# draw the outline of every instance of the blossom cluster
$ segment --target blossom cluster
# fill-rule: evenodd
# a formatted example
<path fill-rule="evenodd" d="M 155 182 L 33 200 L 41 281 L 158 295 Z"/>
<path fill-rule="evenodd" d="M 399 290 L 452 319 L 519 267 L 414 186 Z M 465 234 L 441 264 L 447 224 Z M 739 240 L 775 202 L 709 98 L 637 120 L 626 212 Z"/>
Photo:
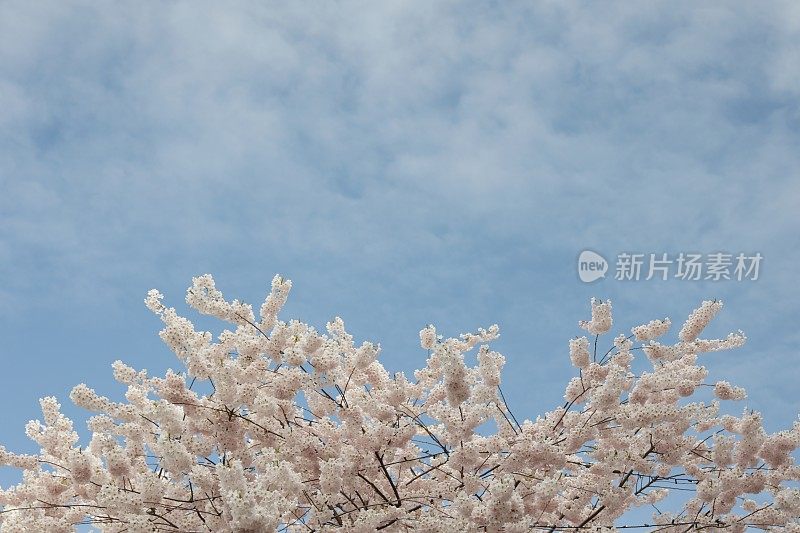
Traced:
<path fill-rule="evenodd" d="M 455 338 L 442 338 L 432 325 L 420 331 L 420 346 L 429 352 L 425 367 L 409 375 L 388 372 L 379 361 L 380 346 L 365 341 L 358 346 L 340 318 L 329 321 L 323 334 L 301 321 L 277 319 L 292 284 L 277 275 L 257 318 L 250 304 L 226 300 L 209 274 L 194 279 L 185 299 L 195 310 L 233 324 L 215 339 L 163 304 L 163 296 L 153 289 L 144 302 L 165 323 L 160 335 L 186 368 L 157 378 L 118 361 L 113 364 L 114 378 L 126 387 L 125 402 L 113 402 L 82 383 L 73 389 L 70 400 L 96 414 L 88 420 L 92 440 L 84 446 L 54 397 L 41 399 L 43 421 L 30 421 L 25 433 L 41 447 L 37 455 L 15 454 L 0 447 L 0 464 L 23 469 L 23 482 L 0 491 L 0 529 L 5 532 L 67 532 L 88 523 L 105 532 L 403 531 L 421 529 L 434 532 L 614 530 L 633 507 L 649 506 L 657 510 L 649 524 L 660 531 L 677 532 L 710 527 L 742 532 L 749 528 L 800 532 L 800 492 L 792 486 L 800 477 L 792 455 L 800 444 L 800 422 L 780 433 L 765 432 L 760 413 L 745 410 L 741 417 L 720 414 L 720 400 L 743 400 L 746 391 L 726 381 L 707 382 L 708 370 L 697 362 L 704 353 L 742 346 L 746 337 L 739 332 L 722 339 L 698 338 L 722 304 L 706 301 L 688 317 L 673 345 L 653 340 L 668 333 L 670 319 L 652 321 L 614 338 L 608 351 L 598 351 L 598 337 L 612 329 L 611 302 L 591 301 L 591 320 L 578 324 L 595 338 L 580 337 L 569 342 L 569 357 L 578 374 L 566 385 L 564 404 L 533 420 L 517 420 L 500 389 L 504 357 L 489 346 L 500 335 L 497 325 Z M 632 366 L 635 349 L 643 349 L 653 368 L 636 374 Z M 689 400 L 702 387 L 712 388 L 716 398 L 709 403 Z M 687 494 L 673 511 L 659 510 L 677 494 Z M 469 366 L 464 356 L 475 349 L 477 365 Z M 210 385 L 208 395 L 194 388 L 201 381 Z"/>

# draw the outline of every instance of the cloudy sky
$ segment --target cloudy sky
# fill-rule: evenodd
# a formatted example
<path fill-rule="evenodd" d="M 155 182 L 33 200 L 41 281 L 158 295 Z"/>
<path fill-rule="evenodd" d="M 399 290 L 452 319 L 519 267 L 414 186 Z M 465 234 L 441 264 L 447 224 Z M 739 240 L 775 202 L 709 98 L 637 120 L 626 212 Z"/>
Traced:
<path fill-rule="evenodd" d="M 212 272 L 225 295 L 260 304 L 276 272 L 295 282 L 283 319 L 298 318 L 320 328 L 338 314 L 358 340 L 381 342 L 386 367 L 409 371 L 425 364 L 417 332 L 429 322 L 449 336 L 498 322 L 502 336 L 495 346 L 507 356 L 505 390 L 517 417 L 532 417 L 557 405 L 571 374 L 566 341 L 582 333 L 575 324 L 588 316 L 590 296 L 613 299 L 616 333 L 665 315 L 679 324 L 703 299 L 722 298 L 727 305 L 708 333 L 718 337 L 741 328 L 750 339 L 743 349 L 704 356 L 713 381 L 726 378 L 747 388 L 751 398 L 732 407 L 760 409 L 771 431 L 790 426 L 799 411 L 800 241 L 800 9 L 796 2 L 674 2 L 628 3 L 396 1 L 366 2 L 11 2 L 0 3 L 0 336 L 0 442 L 17 451 L 33 451 L 23 432 L 25 421 L 39 416 L 37 398 L 53 393 L 67 405 L 69 389 L 81 381 L 114 398 L 125 392 L 110 377 L 115 358 L 158 373 L 179 363 L 156 336 L 161 324 L 141 303 L 148 288 L 160 288 L 169 304 L 185 311 L 184 294 L 192 276 Z M 621 252 L 762 254 L 758 280 L 615 280 L 615 257 Z M 605 279 L 583 284 L 577 274 L 577 256 L 584 249 L 596 250 L 611 262 Z M 68 407 L 84 434 L 86 413 Z M 219 333 L 221 325 L 198 318 L 197 325 Z M 17 476 L 0 469 L 0 485 Z"/>

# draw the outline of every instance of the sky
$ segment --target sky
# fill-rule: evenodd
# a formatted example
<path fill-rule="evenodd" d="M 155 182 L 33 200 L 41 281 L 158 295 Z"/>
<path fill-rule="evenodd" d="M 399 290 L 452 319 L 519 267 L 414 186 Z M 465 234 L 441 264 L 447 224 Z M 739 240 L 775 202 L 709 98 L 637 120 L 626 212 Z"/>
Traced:
<path fill-rule="evenodd" d="M 762 411 L 768 431 L 789 428 L 800 412 L 800 355 L 798 266 L 800 259 L 800 5 L 795 2 L 524 2 L 430 1 L 333 2 L 32 2 L 11 0 L 0 3 L 0 441 L 15 452 L 36 451 L 24 434 L 25 421 L 41 417 L 37 398 L 55 394 L 87 443 L 87 413 L 69 405 L 69 390 L 81 381 L 115 399 L 125 392 L 113 379 L 110 364 L 117 359 L 158 374 L 181 365 L 156 335 L 162 324 L 142 304 L 148 289 L 159 288 L 167 303 L 216 335 L 226 326 L 190 312 L 183 299 L 193 276 L 211 272 L 224 295 L 260 305 L 276 272 L 295 284 L 281 318 L 303 320 L 319 329 L 339 315 L 357 341 L 381 342 L 384 366 L 407 373 L 426 364 L 417 332 L 431 322 L 447 337 L 499 323 L 501 338 L 493 346 L 507 357 L 503 390 L 517 418 L 533 418 L 559 405 L 569 377 L 568 339 L 583 334 L 576 322 L 589 317 L 589 298 L 612 299 L 615 314 L 614 335 L 655 318 L 670 317 L 677 327 L 703 299 L 722 299 L 726 305 L 706 334 L 717 338 L 742 328 L 749 342 L 739 350 L 703 355 L 710 383 L 723 378 L 748 389 L 749 399 L 731 405 L 737 415 L 746 407 Z M 762 255 L 758 280 L 614 279 L 616 259 L 622 252 L 676 256 L 681 253 Z M 610 263 L 606 277 L 587 284 L 578 277 L 578 255 L 595 250 Z M 19 478 L 0 468 L 0 486 Z"/>

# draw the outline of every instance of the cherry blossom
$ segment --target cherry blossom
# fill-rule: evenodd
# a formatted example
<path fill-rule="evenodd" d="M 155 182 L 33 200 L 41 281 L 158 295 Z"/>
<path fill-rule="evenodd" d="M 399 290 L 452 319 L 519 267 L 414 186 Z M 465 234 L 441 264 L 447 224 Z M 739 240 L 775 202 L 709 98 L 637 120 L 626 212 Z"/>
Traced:
<path fill-rule="evenodd" d="M 792 455 L 800 444 L 800 421 L 785 431 L 766 433 L 760 413 L 745 409 L 741 417 L 720 414 L 721 401 L 745 400 L 745 390 L 726 381 L 707 382 L 709 371 L 697 362 L 705 353 L 740 347 L 747 340 L 740 331 L 722 339 L 700 339 L 701 333 L 722 307 L 721 301 L 707 301 L 690 314 L 672 345 L 653 340 L 669 333 L 670 319 L 653 320 L 604 342 L 598 339 L 612 328 L 611 302 L 591 301 L 591 319 L 578 324 L 595 338 L 579 337 L 568 342 L 568 354 L 576 374 L 565 387 L 564 403 L 533 420 L 516 418 L 500 389 L 505 358 L 490 347 L 500 332 L 496 325 L 454 338 L 442 338 L 431 324 L 420 331 L 420 345 L 427 353 L 426 365 L 409 376 L 388 371 L 380 362 L 380 345 L 367 342 L 357 345 L 340 317 L 332 319 L 322 334 L 304 322 L 278 319 L 292 284 L 277 275 L 257 317 L 251 305 L 225 299 L 210 275 L 195 277 L 185 299 L 192 308 L 231 325 L 215 338 L 165 305 L 159 291 L 149 291 L 144 303 L 164 322 L 160 335 L 185 367 L 157 378 L 117 360 L 112 366 L 114 378 L 126 388 L 125 402 L 114 402 L 81 383 L 73 389 L 69 399 L 94 414 L 88 419 L 91 441 L 82 444 L 55 397 L 41 398 L 42 419 L 29 422 L 25 432 L 41 449 L 37 455 L 17 454 L 0 447 L 0 464 L 24 470 L 21 483 L 0 491 L 0 524 L 3 532 L 69 532 L 86 523 L 104 532 L 427 531 L 612 531 L 625 526 L 675 532 L 706 528 L 800 531 L 800 472 Z M 646 523 L 626 521 L 629 510 L 644 506 L 656 510 Z M 631 366 L 640 349 L 652 367 L 636 374 Z M 692 398 L 703 386 L 712 388 L 716 399 L 706 403 Z M 469 366 L 465 356 L 475 349 L 478 364 Z M 208 382 L 210 394 L 198 392 L 199 382 Z"/>

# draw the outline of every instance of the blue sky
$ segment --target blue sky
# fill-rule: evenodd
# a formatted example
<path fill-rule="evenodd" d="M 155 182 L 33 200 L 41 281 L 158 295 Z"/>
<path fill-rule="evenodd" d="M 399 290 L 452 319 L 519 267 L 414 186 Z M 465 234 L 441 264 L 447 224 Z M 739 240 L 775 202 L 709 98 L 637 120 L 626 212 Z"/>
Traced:
<path fill-rule="evenodd" d="M 192 276 L 210 272 L 226 295 L 260 305 L 275 272 L 295 282 L 282 318 L 298 318 L 320 328 L 338 314 L 358 340 L 381 342 L 387 368 L 410 371 L 425 364 L 417 332 L 430 322 L 448 337 L 498 322 L 502 332 L 496 347 L 506 355 L 505 392 L 518 418 L 531 418 L 558 405 L 570 371 L 567 340 L 581 333 L 576 321 L 588 318 L 590 296 L 613 299 L 616 334 L 654 318 L 670 317 L 678 325 L 702 299 L 721 298 L 727 305 L 708 333 L 718 337 L 742 328 L 750 339 L 743 349 L 703 356 L 712 381 L 725 378 L 747 388 L 751 398 L 732 407 L 738 413 L 746 405 L 764 412 L 768 430 L 789 427 L 800 411 L 798 264 L 800 260 L 800 5 L 789 2 L 729 3 L 394 2 L 276 3 L 126 3 L 9 1 L 0 4 L 0 352 L 0 443 L 15 451 L 34 451 L 23 430 L 26 420 L 39 417 L 37 398 L 52 394 L 68 405 L 67 392 L 81 381 L 114 398 L 125 392 L 110 376 L 115 358 L 158 373 L 179 363 L 156 336 L 161 324 L 142 304 L 147 289 L 158 287 L 179 310 Z M 760 252 L 764 257 L 758 281 L 616 281 L 612 276 L 588 285 L 578 279 L 575 260 L 583 249 L 595 250 L 612 260 L 617 253 Z M 87 414 L 68 406 L 84 436 Z M 218 334 L 221 324 L 197 318 L 197 324 Z M 0 485 L 17 477 L 2 469 Z"/>

